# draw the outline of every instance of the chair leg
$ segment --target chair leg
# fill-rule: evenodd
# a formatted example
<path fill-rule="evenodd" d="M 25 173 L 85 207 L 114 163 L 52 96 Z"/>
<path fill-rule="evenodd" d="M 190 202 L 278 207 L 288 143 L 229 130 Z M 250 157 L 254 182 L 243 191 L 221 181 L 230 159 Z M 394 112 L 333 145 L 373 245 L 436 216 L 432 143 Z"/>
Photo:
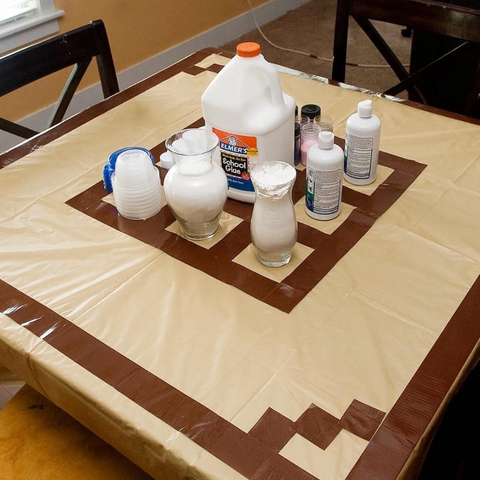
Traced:
<path fill-rule="evenodd" d="M 464 114 L 476 118 L 480 118 L 480 61 L 479 61 L 473 81 L 468 96 L 465 111 L 464 109 Z"/>
<path fill-rule="evenodd" d="M 391 67 L 394 72 L 401 81 L 405 80 L 409 75 L 408 71 L 406 70 L 401 62 L 384 39 L 369 20 L 362 17 L 354 17 L 356 21 L 381 54 Z M 427 104 L 425 98 L 416 85 L 409 85 L 407 89 L 410 95 L 410 99 Z"/>
<path fill-rule="evenodd" d="M 333 58 L 332 79 L 337 81 L 344 82 L 345 80 L 346 60 L 347 48 L 348 28 L 349 16 L 347 8 L 347 4 L 348 0 L 337 0 L 337 7 L 335 29 Z"/>
<path fill-rule="evenodd" d="M 96 58 L 102 86 L 104 98 L 107 98 L 119 92 L 119 87 L 117 78 L 115 73 L 115 69 L 105 26 L 101 20 L 91 21 L 90 23 L 95 33 L 100 51 L 100 54 Z"/>
<path fill-rule="evenodd" d="M 73 69 L 56 104 L 49 123 L 49 127 L 53 126 L 61 122 L 80 82 L 84 75 L 91 61 L 91 57 L 77 64 L 76 64 Z"/>
<path fill-rule="evenodd" d="M 33 130 L 5 119 L 0 117 L 0 130 L 2 130 L 17 136 L 27 139 L 32 137 L 38 134 L 39 132 Z"/>
<path fill-rule="evenodd" d="M 469 42 L 465 42 L 460 45 L 449 52 L 420 69 L 406 78 L 396 85 L 390 88 L 383 93 L 390 95 L 396 95 L 404 90 L 408 90 L 415 85 L 415 81 L 416 83 L 427 75 L 432 75 L 432 73 L 437 71 L 453 60 L 463 55 L 474 48 L 475 48 L 475 44 Z"/>

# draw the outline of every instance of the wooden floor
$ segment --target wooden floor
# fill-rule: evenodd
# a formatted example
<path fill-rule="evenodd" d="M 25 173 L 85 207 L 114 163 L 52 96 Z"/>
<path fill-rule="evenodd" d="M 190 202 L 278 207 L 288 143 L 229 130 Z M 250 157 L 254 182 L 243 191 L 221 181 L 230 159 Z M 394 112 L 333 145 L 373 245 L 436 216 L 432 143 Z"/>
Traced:
<path fill-rule="evenodd" d="M 0 410 L 4 407 L 13 396 L 19 391 L 21 387 L 19 386 L 0 386 Z"/>
<path fill-rule="evenodd" d="M 0 410 L 4 407 L 13 396 L 21 389 L 24 384 L 24 382 L 17 377 L 4 367 L 0 365 Z"/>
<path fill-rule="evenodd" d="M 7 369 L 0 365 L 0 480 L 56 480 L 82 480 L 86 478 L 90 480 L 154 480 L 112 447 L 99 438 L 32 388 L 27 385 Z M 43 448 L 37 448 L 40 443 Z"/>
<path fill-rule="evenodd" d="M 152 478 L 117 451 L 29 386 L 25 384 L 0 412 L 0 480 L 152 480 Z"/>

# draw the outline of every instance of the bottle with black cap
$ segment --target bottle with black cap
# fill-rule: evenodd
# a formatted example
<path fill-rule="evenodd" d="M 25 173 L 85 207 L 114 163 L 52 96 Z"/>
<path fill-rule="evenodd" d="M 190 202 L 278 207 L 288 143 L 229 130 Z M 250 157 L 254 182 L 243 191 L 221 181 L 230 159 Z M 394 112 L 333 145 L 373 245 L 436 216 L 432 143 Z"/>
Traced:
<path fill-rule="evenodd" d="M 315 104 L 307 104 L 302 107 L 301 111 L 301 115 L 308 117 L 312 122 L 317 116 L 321 115 L 321 107 Z"/>
<path fill-rule="evenodd" d="M 306 165 L 308 151 L 313 145 L 317 143 L 318 139 L 318 134 L 320 133 L 321 129 L 319 125 L 313 122 L 310 122 L 302 126 L 301 133 L 301 137 L 300 160 L 302 165 Z"/>
<path fill-rule="evenodd" d="M 294 164 L 295 166 L 299 164 L 301 159 L 301 131 L 300 124 L 296 122 L 295 124 L 294 153 Z"/>
<path fill-rule="evenodd" d="M 300 159 L 302 164 L 306 165 L 306 155 L 309 147 L 315 143 L 316 143 L 318 134 L 321 129 L 314 124 L 314 119 L 321 114 L 321 109 L 319 105 L 313 104 L 306 104 L 301 109 L 301 129 L 300 152 Z"/>

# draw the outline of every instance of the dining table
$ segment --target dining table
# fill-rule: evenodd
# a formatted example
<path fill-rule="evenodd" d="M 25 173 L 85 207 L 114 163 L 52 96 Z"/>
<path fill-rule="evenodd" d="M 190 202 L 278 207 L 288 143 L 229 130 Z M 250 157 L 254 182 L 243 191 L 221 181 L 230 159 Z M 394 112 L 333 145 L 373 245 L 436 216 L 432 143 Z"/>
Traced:
<path fill-rule="evenodd" d="M 317 103 L 332 120 L 336 143 L 343 148 L 346 122 L 361 100 L 370 99 L 382 124 L 377 181 L 360 187 L 344 182 L 341 213 L 335 220 L 317 221 L 305 214 L 305 168 L 300 163 L 292 195 L 298 226 L 298 237 L 290 264 L 275 269 L 258 262 L 249 234 L 253 205 L 227 199 L 216 236 L 206 241 L 184 239 L 168 204 L 147 221 L 122 218 L 102 181 L 102 170 L 112 152 L 131 145 L 149 149 L 158 163 L 168 136 L 184 128 L 203 126 L 201 94 L 232 57 L 217 49 L 203 49 L 0 155 L 0 362 L 156 479 L 237 480 L 404 480 L 416 478 L 434 435 L 451 400 L 480 355 L 480 122 L 283 67 L 277 67 L 283 91 L 294 97 L 298 106 Z M 167 172 L 157 163 L 163 181 Z"/>

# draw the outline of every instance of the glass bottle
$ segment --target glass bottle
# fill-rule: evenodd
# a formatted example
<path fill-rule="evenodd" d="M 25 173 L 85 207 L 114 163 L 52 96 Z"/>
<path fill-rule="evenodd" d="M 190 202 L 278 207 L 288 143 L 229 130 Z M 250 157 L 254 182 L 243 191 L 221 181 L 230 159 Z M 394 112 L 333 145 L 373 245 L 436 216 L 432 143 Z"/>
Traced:
<path fill-rule="evenodd" d="M 318 134 L 320 133 L 321 129 L 320 125 L 310 122 L 302 127 L 301 132 L 301 161 L 302 165 L 306 165 L 307 154 L 309 149 L 312 145 L 316 144 L 318 140 Z"/>
<path fill-rule="evenodd" d="M 164 182 L 165 197 L 168 204 L 179 223 L 182 234 L 187 238 L 193 240 L 201 240 L 213 237 L 218 229 L 219 221 L 227 195 L 227 180 L 223 169 L 211 159 L 218 144 L 218 138 L 214 133 L 201 129 L 186 129 L 172 135 L 166 140 L 165 145 L 174 158 L 175 164 L 169 169 Z"/>
<path fill-rule="evenodd" d="M 297 239 L 297 223 L 292 198 L 292 190 L 296 175 L 295 168 L 284 162 L 275 161 L 259 163 L 251 172 L 251 177 L 256 193 L 256 197 L 251 222 L 251 238 L 259 260 L 263 264 L 270 267 L 279 267 L 288 263 L 291 259 L 292 251 Z"/>
<path fill-rule="evenodd" d="M 300 163 L 301 155 L 301 128 L 299 123 L 295 123 L 295 131 L 294 158 L 294 165 L 298 165 Z"/>
<path fill-rule="evenodd" d="M 321 131 L 328 131 L 333 133 L 333 121 L 332 117 L 323 114 L 316 117 L 315 116 L 314 123 L 315 123 L 320 126 Z"/>

